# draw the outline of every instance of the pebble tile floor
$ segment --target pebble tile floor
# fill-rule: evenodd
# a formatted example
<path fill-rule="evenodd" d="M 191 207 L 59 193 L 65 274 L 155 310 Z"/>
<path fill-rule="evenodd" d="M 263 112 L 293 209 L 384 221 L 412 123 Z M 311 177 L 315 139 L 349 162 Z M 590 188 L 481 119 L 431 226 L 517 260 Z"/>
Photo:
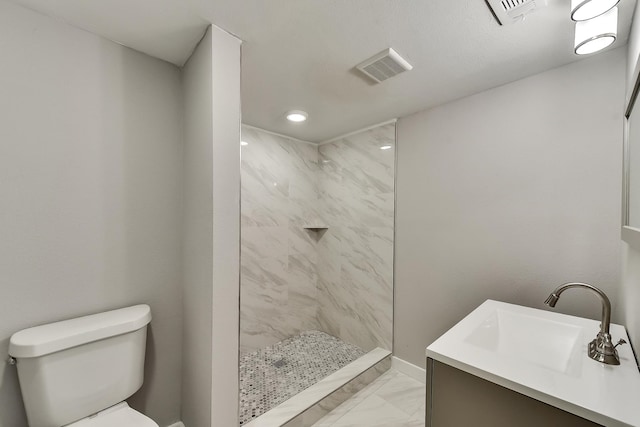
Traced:
<path fill-rule="evenodd" d="M 343 342 L 339 339 L 319 331 L 306 331 L 301 334 L 256 351 L 240 355 L 240 425 L 244 425 L 298 393 L 365 354 L 365 351 L 354 345 Z"/>
<path fill-rule="evenodd" d="M 397 371 L 390 369 L 366 387 L 319 420 L 313 427 L 425 427 L 425 413 L 426 391 L 425 384 Z"/>

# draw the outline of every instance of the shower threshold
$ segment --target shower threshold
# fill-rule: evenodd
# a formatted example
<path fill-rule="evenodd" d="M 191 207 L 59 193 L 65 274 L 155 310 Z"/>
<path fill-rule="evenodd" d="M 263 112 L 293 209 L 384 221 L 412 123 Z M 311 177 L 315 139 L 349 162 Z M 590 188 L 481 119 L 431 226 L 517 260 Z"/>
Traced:
<path fill-rule="evenodd" d="M 239 425 L 245 427 L 270 426 L 283 425 L 320 401 L 390 355 L 386 350 L 376 349 L 369 353 L 356 346 L 319 331 L 306 331 L 301 334 L 256 351 L 240 355 L 240 404 Z"/>

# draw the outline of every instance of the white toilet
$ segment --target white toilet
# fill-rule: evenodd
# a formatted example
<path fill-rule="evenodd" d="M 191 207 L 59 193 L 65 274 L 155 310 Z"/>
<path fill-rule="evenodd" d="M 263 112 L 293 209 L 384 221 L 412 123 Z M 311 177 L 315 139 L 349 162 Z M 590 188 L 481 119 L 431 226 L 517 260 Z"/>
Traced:
<path fill-rule="evenodd" d="M 30 427 L 159 427 L 154 421 L 129 407 L 125 400 L 142 387 L 147 326 L 152 318 L 149 305 L 137 305 L 130 307 L 30 328 L 16 333 L 10 339 L 9 354 L 16 360 L 20 385 Z"/>

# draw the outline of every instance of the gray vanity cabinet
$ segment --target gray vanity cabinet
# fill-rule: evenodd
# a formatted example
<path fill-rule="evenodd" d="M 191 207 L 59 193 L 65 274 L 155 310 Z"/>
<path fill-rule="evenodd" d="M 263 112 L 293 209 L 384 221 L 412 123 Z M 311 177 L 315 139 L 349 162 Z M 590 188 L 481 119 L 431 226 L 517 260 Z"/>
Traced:
<path fill-rule="evenodd" d="M 427 357 L 427 392 L 426 427 L 591 427 L 600 425 L 539 401 Z"/>

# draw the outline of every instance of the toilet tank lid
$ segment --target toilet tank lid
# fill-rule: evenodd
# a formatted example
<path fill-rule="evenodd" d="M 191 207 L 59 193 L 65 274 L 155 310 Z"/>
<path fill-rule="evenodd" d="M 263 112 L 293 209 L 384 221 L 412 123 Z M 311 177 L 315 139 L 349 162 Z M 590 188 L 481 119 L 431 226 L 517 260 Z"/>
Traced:
<path fill-rule="evenodd" d="M 13 334 L 10 340 L 9 354 L 16 358 L 29 358 L 38 357 L 66 349 L 137 330 L 147 325 L 151 320 L 151 311 L 149 306 L 145 304 L 133 306 L 110 311 L 52 323 L 26 329 Z"/>

